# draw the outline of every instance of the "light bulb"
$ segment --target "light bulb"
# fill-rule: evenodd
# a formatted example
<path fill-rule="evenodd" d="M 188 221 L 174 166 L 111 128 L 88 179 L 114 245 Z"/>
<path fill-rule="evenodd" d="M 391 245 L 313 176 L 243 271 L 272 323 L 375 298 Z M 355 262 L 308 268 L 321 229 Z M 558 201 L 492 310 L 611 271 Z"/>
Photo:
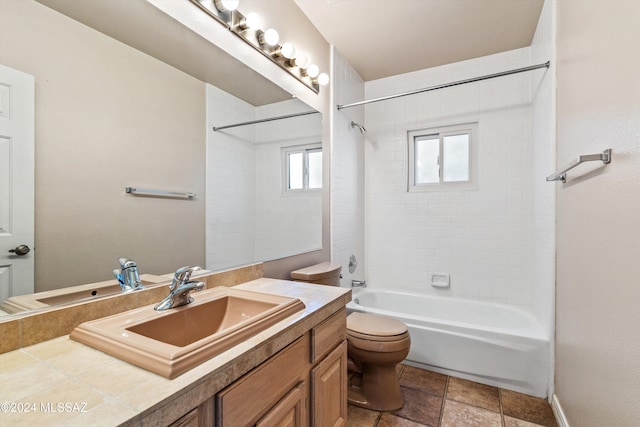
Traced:
<path fill-rule="evenodd" d="M 239 0 L 214 0 L 214 4 L 217 9 L 222 12 L 227 11 L 232 11 L 237 9 L 239 5 Z"/>
<path fill-rule="evenodd" d="M 249 12 L 244 19 L 244 27 L 253 30 L 258 30 L 261 24 L 261 20 L 258 14 L 254 12 Z"/>
<path fill-rule="evenodd" d="M 329 82 L 329 76 L 325 73 L 320 73 L 318 76 L 317 80 L 319 85 L 324 86 L 326 86 Z"/>
<path fill-rule="evenodd" d="M 284 58 L 289 59 L 294 58 L 295 56 L 295 49 L 294 45 L 288 42 L 284 42 L 286 43 L 283 43 L 280 49 L 280 53 Z"/>
<path fill-rule="evenodd" d="M 307 67 L 306 71 L 308 75 L 312 78 L 316 78 L 319 74 L 319 67 L 315 64 L 311 64 Z"/>
<path fill-rule="evenodd" d="M 303 53 L 296 55 L 295 61 L 295 65 L 299 67 L 300 69 L 304 69 L 308 66 L 309 60 L 308 56 Z"/>
<path fill-rule="evenodd" d="M 277 31 L 275 29 L 269 28 L 259 35 L 259 42 L 262 44 L 266 44 L 272 46 L 278 45 L 277 44 L 279 40 L 279 35 Z"/>

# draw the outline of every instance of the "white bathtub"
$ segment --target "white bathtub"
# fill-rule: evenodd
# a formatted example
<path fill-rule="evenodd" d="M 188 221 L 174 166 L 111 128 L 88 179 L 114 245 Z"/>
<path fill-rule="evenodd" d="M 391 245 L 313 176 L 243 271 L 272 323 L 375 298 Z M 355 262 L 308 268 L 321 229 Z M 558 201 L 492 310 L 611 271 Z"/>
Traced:
<path fill-rule="evenodd" d="M 352 302 L 347 305 L 348 311 L 357 311 L 392 316 L 408 325 L 411 338 L 411 348 L 406 363 L 446 374 L 542 397 L 547 395 L 549 344 L 541 326 L 533 314 L 525 309 L 504 305 L 453 298 L 447 298 L 395 291 L 371 289 L 354 290 Z"/>

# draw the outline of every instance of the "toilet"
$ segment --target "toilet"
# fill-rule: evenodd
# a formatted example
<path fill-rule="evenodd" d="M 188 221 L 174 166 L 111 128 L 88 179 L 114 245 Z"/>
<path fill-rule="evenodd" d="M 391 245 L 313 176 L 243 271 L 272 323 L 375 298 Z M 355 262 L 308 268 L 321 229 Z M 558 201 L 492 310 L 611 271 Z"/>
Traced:
<path fill-rule="evenodd" d="M 395 366 L 407 357 L 410 347 L 410 338 L 407 326 L 398 320 L 385 316 L 356 312 L 347 315 L 347 341 L 349 380 L 348 397 L 349 403 L 366 408 L 379 411 L 387 411 L 401 408 L 404 402 Z M 339 286 L 341 265 L 325 262 L 291 272 L 291 279 L 295 281 L 335 286 Z"/>
<path fill-rule="evenodd" d="M 387 411 L 401 408 L 404 402 L 396 370 L 397 365 L 405 359 L 409 352 L 410 346 L 410 338 L 407 326 L 398 320 L 384 316 L 365 313 L 353 312 L 347 316 L 347 341 L 349 361 L 349 368 L 351 375 L 348 396 L 349 402 L 358 406 L 380 411 Z"/>

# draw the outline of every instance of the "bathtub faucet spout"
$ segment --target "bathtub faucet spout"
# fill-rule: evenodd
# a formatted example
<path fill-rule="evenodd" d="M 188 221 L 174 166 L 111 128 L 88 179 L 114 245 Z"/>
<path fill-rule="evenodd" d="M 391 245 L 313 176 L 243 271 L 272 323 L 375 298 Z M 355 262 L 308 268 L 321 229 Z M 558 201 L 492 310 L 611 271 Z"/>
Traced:
<path fill-rule="evenodd" d="M 365 288 L 366 286 L 366 281 L 362 280 L 364 281 L 356 280 L 352 280 L 351 286 L 353 287 L 351 288 L 360 287 Z"/>

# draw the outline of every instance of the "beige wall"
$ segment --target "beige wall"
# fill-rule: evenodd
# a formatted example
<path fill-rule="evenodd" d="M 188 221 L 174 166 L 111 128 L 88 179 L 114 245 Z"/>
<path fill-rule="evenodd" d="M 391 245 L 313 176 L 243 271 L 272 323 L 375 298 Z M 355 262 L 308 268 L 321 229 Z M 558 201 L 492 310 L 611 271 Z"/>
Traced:
<path fill-rule="evenodd" d="M 567 184 L 557 184 L 557 254 L 556 395 L 570 425 L 574 427 L 638 425 L 640 418 L 640 400 L 638 396 L 640 381 L 640 81 L 640 56 L 637 51 L 640 34 L 640 1 L 600 0 L 578 1 L 560 0 L 558 4 L 558 51 L 557 124 L 558 164 L 562 165 L 581 154 L 597 153 L 606 148 L 613 148 L 613 162 L 603 168 L 601 163 L 582 165 L 569 173 Z"/>
<path fill-rule="evenodd" d="M 69 285 L 109 279 L 119 256 L 128 256 L 138 262 L 141 273 L 167 273 L 182 265 L 204 263 L 205 92 L 204 83 L 153 58 L 112 39 L 31 0 L 0 0 L 0 63 L 36 76 L 36 222 L 35 226 L 36 290 L 40 291 Z M 124 193 L 125 186 L 195 192 L 199 195 L 194 201 L 133 197 Z"/>

